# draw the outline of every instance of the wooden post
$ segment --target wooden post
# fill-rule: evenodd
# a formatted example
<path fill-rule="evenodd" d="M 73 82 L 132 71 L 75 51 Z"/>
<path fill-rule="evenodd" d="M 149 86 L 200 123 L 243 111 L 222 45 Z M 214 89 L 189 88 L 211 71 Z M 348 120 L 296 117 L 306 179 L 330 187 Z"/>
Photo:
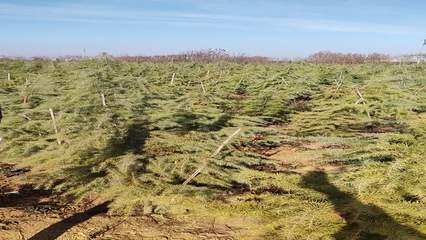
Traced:
<path fill-rule="evenodd" d="M 105 95 L 102 93 L 101 94 L 102 105 L 105 107 L 107 106 L 106 103 Z"/>
<path fill-rule="evenodd" d="M 7 75 L 7 80 L 10 81 L 11 81 L 11 74 L 9 72 Z"/>
<path fill-rule="evenodd" d="M 173 73 L 170 83 L 170 85 L 173 85 L 175 78 L 176 74 L 174 73 Z"/>
<path fill-rule="evenodd" d="M 225 146 L 241 131 L 241 128 L 239 128 L 222 143 L 211 156 L 211 158 L 212 158 L 218 155 Z M 199 168 L 191 175 L 188 177 L 184 183 L 182 183 L 182 186 L 184 186 L 191 182 L 192 180 L 206 168 L 208 164 L 211 159 L 206 160 L 203 165 Z"/>
<path fill-rule="evenodd" d="M 28 78 L 29 77 L 25 78 L 25 83 L 23 87 L 24 87 L 23 94 L 24 95 L 23 98 L 23 103 L 25 104 L 29 102 L 30 96 L 29 97 L 30 93 L 29 95 L 28 90 L 30 84 Z"/>
<path fill-rule="evenodd" d="M 58 132 L 59 134 L 57 127 L 55 119 L 55 116 L 53 111 L 50 107 L 49 110 L 51 117 L 55 133 L 57 136 L 57 142 L 60 146 L 61 144 L 61 140 L 59 139 Z"/>

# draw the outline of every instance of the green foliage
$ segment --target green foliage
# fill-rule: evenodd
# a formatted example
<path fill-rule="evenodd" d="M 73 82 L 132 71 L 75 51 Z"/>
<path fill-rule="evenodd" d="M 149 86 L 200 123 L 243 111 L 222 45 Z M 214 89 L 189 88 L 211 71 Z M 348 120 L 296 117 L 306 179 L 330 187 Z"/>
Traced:
<path fill-rule="evenodd" d="M 426 76 L 426 66 L 368 65 L 318 65 L 302 63 L 252 63 L 244 64 L 221 62 L 205 64 L 185 63 L 121 62 L 105 58 L 101 60 L 67 61 L 51 61 L 45 60 L 23 61 L 0 60 L 0 101 L 5 117 L 0 127 L 0 133 L 4 140 L 0 145 L 0 158 L 2 162 L 16 163 L 33 167 L 32 180 L 42 185 L 53 185 L 58 192 L 82 198 L 95 195 L 100 198 L 113 198 L 116 209 L 130 210 L 148 204 L 152 212 L 184 220 L 214 218 L 243 230 L 235 233 L 237 238 L 306 239 L 329 239 L 345 225 L 333 208 L 334 202 L 310 185 L 303 185 L 303 176 L 286 169 L 282 162 L 269 158 L 268 151 L 278 150 L 281 145 L 299 147 L 313 163 L 328 166 L 344 166 L 345 171 L 329 174 L 330 182 L 341 190 L 349 193 L 361 203 L 378 205 L 399 222 L 426 232 L 426 199 L 425 156 L 426 117 L 424 109 Z M 210 157 L 218 146 L 240 126 L 244 131 L 215 158 Z M 205 170 L 183 189 L 180 184 L 206 161 L 210 161 Z M 58 136 L 54 132 L 48 109 L 54 110 L 59 131 Z M 325 146 L 319 149 L 303 148 L 303 142 L 318 142 Z M 359 97 L 355 89 L 359 89 L 366 102 L 357 104 Z M 103 107 L 100 94 L 105 94 L 107 107 Z M 382 218 L 384 223 L 382 233 L 388 231 L 385 223 L 390 219 Z M 21 100 L 24 95 L 30 97 L 27 105 Z M 404 232 L 396 239 L 410 239 Z M 366 206 L 360 208 L 363 212 L 374 211 Z M 63 141 L 62 146 L 56 143 L 57 136 Z M 11 82 L 6 80 L 7 73 L 11 73 Z"/>

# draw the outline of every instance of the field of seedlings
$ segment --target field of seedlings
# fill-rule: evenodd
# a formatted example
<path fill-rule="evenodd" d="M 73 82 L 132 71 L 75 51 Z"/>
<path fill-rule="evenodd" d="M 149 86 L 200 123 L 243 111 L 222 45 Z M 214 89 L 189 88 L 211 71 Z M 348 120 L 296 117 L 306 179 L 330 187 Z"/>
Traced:
<path fill-rule="evenodd" d="M 78 60 L 0 60 L 0 104 L 3 114 L 0 133 L 0 239 L 82 239 L 324 239 L 426 239 L 426 65 L 356 64 L 351 65 L 278 62 L 241 63 L 229 61 L 219 61 L 211 63 L 132 61 L 117 60 L 106 58 Z"/>

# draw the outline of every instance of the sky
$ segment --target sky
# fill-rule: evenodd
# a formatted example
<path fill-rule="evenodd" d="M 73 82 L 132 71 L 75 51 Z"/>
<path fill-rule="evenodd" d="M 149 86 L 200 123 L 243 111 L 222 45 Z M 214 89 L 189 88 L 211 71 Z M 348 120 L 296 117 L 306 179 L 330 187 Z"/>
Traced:
<path fill-rule="evenodd" d="M 215 48 L 225 49 L 235 54 L 259 55 L 280 58 L 302 57 L 320 51 L 351 52 L 366 53 L 377 52 L 395 55 L 418 52 L 422 50 L 422 43 L 426 36 L 426 1 L 412 0 L 71 0 L 0 0 L 0 55 L 29 57 L 34 56 L 47 56 L 82 55 L 85 49 L 86 55 L 96 55 L 102 52 L 118 55 L 149 55 L 178 53 L 191 50 Z"/>

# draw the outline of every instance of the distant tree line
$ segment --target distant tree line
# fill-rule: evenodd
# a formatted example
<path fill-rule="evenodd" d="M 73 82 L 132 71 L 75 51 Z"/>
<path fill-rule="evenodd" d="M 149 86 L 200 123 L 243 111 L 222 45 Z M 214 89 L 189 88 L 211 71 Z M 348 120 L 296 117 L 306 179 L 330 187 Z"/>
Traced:
<path fill-rule="evenodd" d="M 368 64 L 389 63 L 396 62 L 394 58 L 386 54 L 374 53 L 369 54 L 349 53 L 342 53 L 323 51 L 313 54 L 305 58 L 300 58 L 295 60 L 277 59 L 260 56 L 249 56 L 242 54 L 231 54 L 223 49 L 208 49 L 206 50 L 195 50 L 176 54 L 158 55 L 120 56 L 114 56 L 104 52 L 95 57 L 71 56 L 66 56 L 57 58 L 53 58 L 57 60 L 74 60 L 91 59 L 95 58 L 99 59 L 103 59 L 107 58 L 111 60 L 122 61 L 127 61 L 142 62 L 146 61 L 155 62 L 186 62 L 209 63 L 223 61 L 241 63 L 257 63 L 280 62 L 306 62 L 320 64 Z M 29 58 L 35 60 L 49 60 L 52 58 L 44 57 Z M 18 59 L 20 58 L 0 57 L 0 59 Z M 410 58 L 404 57 L 404 59 L 415 59 L 412 57 Z"/>
<path fill-rule="evenodd" d="M 267 57 L 257 56 L 235 55 L 229 54 L 226 50 L 222 49 L 208 49 L 206 50 L 200 50 L 190 51 L 178 54 L 163 55 L 149 56 L 123 56 L 115 57 L 116 60 L 129 61 L 143 61 L 166 62 L 196 62 L 207 63 L 221 61 L 226 61 L 244 63 L 249 63 L 270 62 L 275 60 Z"/>
<path fill-rule="evenodd" d="M 288 62 L 291 60 L 279 60 L 271 58 L 259 56 L 233 55 L 229 54 L 223 49 L 209 49 L 205 50 L 191 51 L 179 54 L 151 56 L 123 56 L 115 57 L 116 60 L 129 61 L 143 61 L 166 62 L 196 62 L 207 63 L 221 61 L 226 61 L 242 63 L 255 63 L 278 62 Z M 295 61 L 303 61 L 320 64 L 367 64 L 388 63 L 392 61 L 392 57 L 388 55 L 376 53 L 367 54 L 349 53 L 339 53 L 324 51 L 313 54 L 306 58 L 299 59 Z"/>
<path fill-rule="evenodd" d="M 375 64 L 380 63 L 391 62 L 392 58 L 388 55 L 376 53 L 367 54 L 349 53 L 339 53 L 324 51 L 313 54 L 307 58 L 308 63 L 309 62 L 323 64 L 366 64 L 371 63 Z"/>

